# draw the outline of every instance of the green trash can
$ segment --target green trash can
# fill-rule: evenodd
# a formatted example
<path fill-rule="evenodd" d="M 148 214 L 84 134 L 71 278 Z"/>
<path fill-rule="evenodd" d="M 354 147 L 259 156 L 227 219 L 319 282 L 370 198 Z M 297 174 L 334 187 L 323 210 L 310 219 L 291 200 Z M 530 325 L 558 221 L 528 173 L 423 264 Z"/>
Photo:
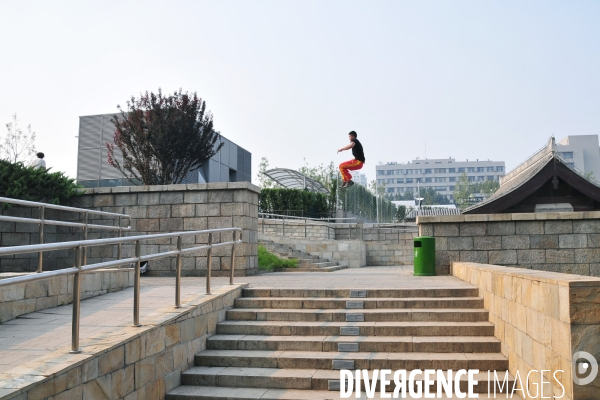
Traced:
<path fill-rule="evenodd" d="M 436 276 L 435 259 L 435 237 L 423 236 L 414 238 L 414 276 Z"/>

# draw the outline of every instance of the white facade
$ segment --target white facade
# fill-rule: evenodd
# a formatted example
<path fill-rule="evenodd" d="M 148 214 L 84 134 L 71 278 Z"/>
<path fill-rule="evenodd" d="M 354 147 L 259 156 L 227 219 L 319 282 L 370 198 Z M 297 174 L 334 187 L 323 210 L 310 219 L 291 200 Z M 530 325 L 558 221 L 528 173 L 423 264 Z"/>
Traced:
<path fill-rule="evenodd" d="M 360 185 L 366 188 L 367 186 L 367 179 L 366 174 L 362 173 L 359 171 L 350 171 L 352 176 L 352 179 L 355 183 Z"/>
<path fill-rule="evenodd" d="M 600 180 L 600 149 L 598 135 L 575 135 L 569 136 L 556 143 L 556 147 L 557 153 L 566 161 L 569 166 L 574 167 L 585 174 L 592 173 L 595 180 Z"/>
<path fill-rule="evenodd" d="M 469 180 L 476 183 L 491 180 L 498 181 L 505 173 L 505 161 L 457 161 L 453 158 L 443 159 L 416 159 L 406 163 L 389 163 L 376 166 L 377 185 L 385 185 L 385 192 L 390 195 L 397 194 L 403 194 L 410 190 L 415 195 L 418 187 L 424 188 L 431 187 L 439 193 L 453 200 L 453 194 L 457 180 L 465 172 Z"/>

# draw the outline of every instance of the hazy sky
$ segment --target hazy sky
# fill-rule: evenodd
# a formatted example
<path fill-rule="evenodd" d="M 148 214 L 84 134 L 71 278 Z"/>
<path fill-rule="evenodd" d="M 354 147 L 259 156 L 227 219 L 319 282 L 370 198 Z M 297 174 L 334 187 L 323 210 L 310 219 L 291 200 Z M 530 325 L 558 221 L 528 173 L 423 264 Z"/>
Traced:
<path fill-rule="evenodd" d="M 486 159 L 505 161 L 509 170 L 543 145 L 552 133 L 560 140 L 567 135 L 600 133 L 600 1 L 379 1 L 283 0 L 261 1 L 53 1 L 1 0 L 0 5 L 0 123 L 6 124 L 16 112 L 24 128 L 29 123 L 37 133 L 37 148 L 45 152 L 48 165 L 75 178 L 79 116 L 116 112 L 116 104 L 124 105 L 129 97 L 146 90 L 171 92 L 179 88 L 198 92 L 214 115 L 215 127 L 226 137 L 253 153 L 253 181 L 262 155 L 268 157 L 271 166 L 299 168 L 305 158 L 308 165 L 345 161 L 351 154 L 335 152 L 347 143 L 347 132 L 355 130 L 364 146 L 367 162 L 363 169 L 372 180 L 377 162 L 406 161 L 426 154 L 427 158 Z M 0 138 L 7 133 L 2 124 Z"/>

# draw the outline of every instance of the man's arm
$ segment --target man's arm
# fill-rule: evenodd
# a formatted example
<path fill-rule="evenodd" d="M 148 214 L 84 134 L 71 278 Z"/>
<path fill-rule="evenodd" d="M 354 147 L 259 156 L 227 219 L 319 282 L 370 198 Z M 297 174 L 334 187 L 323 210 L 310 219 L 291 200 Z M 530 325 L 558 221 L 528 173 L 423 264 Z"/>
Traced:
<path fill-rule="evenodd" d="M 350 144 L 342 148 L 338 149 L 338 153 L 343 151 L 348 150 L 354 147 L 356 143 L 352 142 Z"/>

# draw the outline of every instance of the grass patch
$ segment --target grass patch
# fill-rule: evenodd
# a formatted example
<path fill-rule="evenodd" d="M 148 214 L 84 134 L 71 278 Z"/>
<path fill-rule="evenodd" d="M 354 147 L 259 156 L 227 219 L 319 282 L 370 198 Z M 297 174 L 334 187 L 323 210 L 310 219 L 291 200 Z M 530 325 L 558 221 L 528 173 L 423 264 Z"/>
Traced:
<path fill-rule="evenodd" d="M 298 259 L 285 259 L 281 258 L 274 254 L 270 252 L 263 246 L 259 244 L 258 249 L 258 264 L 259 270 L 272 270 L 276 267 L 281 268 L 296 268 L 298 263 Z"/>

